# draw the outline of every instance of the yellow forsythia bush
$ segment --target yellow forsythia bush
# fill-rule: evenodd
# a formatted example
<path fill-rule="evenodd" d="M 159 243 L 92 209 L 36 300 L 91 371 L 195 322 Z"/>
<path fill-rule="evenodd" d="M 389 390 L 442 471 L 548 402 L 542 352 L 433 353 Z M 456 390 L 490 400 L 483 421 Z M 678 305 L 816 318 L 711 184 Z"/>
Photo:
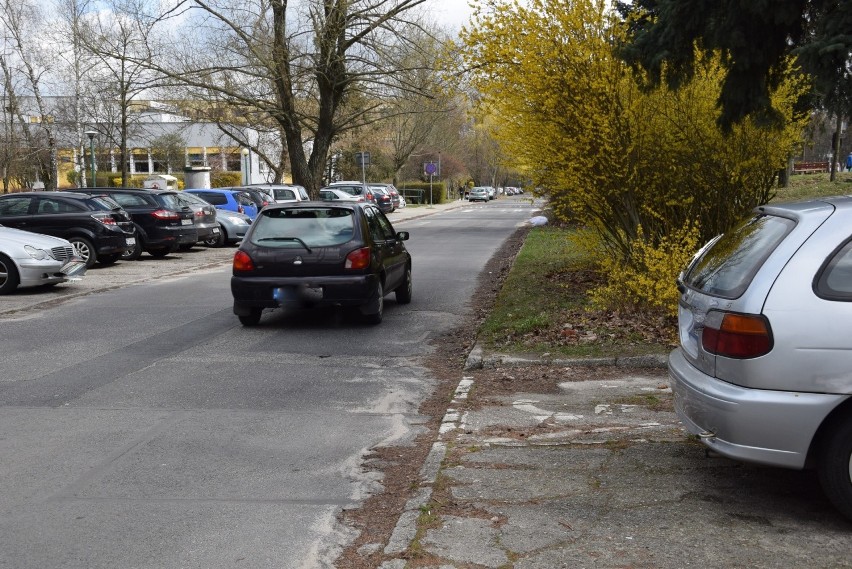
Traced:
<path fill-rule="evenodd" d="M 616 309 L 629 311 L 650 309 L 661 310 L 674 317 L 677 313 L 678 293 L 675 280 L 699 248 L 699 228 L 693 225 L 677 231 L 661 239 L 658 245 L 653 245 L 643 238 L 640 227 L 640 236 L 631 242 L 632 253 L 628 263 L 614 255 L 607 255 L 602 258 L 599 268 L 606 277 L 607 284 L 597 288 L 591 292 L 590 298 L 595 307 L 603 309 Z"/>

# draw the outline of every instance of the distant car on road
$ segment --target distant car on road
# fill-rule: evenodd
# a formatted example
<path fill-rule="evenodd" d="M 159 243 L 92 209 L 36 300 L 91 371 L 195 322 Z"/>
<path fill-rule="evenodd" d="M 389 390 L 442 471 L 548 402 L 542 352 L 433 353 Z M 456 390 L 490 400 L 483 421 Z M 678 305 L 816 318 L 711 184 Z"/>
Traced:
<path fill-rule="evenodd" d="M 368 323 L 378 324 L 383 317 L 385 295 L 395 291 L 397 303 L 404 304 L 410 302 L 412 293 L 411 258 L 403 243 L 410 235 L 406 232 L 396 232 L 381 210 L 373 204 L 337 200 L 333 202 L 303 202 L 268 206 L 257 216 L 234 258 L 231 289 L 234 300 L 233 310 L 244 326 L 258 325 L 263 309 L 293 306 L 331 305 L 357 308 Z"/>
<path fill-rule="evenodd" d="M 482 201 L 487 203 L 489 201 L 489 197 L 487 189 L 483 187 L 475 187 L 471 188 L 467 198 L 470 202 L 477 201 Z"/>
<path fill-rule="evenodd" d="M 795 469 L 815 466 L 826 495 L 844 515 L 852 520 L 852 228 L 852 197 L 842 197 L 758 207 L 747 219 L 703 247 L 678 279 L 680 346 L 669 355 L 669 370 L 676 411 L 687 429 L 718 454 L 738 460 Z"/>
<path fill-rule="evenodd" d="M 0 226 L 0 295 L 9 294 L 19 288 L 58 284 L 73 278 L 80 278 L 86 273 L 86 265 L 83 259 L 75 255 L 72 243 L 61 238 Z"/>

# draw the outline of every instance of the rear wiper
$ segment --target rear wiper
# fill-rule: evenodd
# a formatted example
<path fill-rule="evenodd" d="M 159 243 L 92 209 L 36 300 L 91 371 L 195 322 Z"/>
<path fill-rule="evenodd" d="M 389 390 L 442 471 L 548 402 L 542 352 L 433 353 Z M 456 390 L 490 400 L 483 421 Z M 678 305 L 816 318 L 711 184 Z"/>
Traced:
<path fill-rule="evenodd" d="M 312 253 L 311 248 L 301 239 L 297 237 L 285 237 L 270 237 L 258 239 L 258 242 L 271 241 L 297 241 L 306 249 L 308 253 Z"/>

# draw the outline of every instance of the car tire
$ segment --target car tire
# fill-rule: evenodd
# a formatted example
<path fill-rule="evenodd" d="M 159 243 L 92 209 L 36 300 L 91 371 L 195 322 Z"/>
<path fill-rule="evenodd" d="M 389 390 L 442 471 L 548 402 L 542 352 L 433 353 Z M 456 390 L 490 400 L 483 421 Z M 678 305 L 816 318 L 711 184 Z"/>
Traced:
<path fill-rule="evenodd" d="M 376 286 L 375 293 L 376 297 L 368 302 L 361 310 L 363 318 L 366 323 L 375 325 L 381 323 L 383 318 L 384 300 L 384 290 L 381 282 L 379 279 Z"/>
<path fill-rule="evenodd" d="M 223 227 L 219 225 L 220 230 L 218 234 L 205 240 L 204 244 L 209 247 L 220 247 L 224 246 L 227 240 L 227 236 Z"/>
<path fill-rule="evenodd" d="M 258 308 L 252 308 L 249 314 L 245 315 L 238 315 L 238 318 L 241 324 L 246 327 L 256 326 L 260 321 L 262 313 L 262 309 Z"/>
<path fill-rule="evenodd" d="M 411 302 L 412 296 L 412 288 L 411 267 L 406 265 L 404 280 L 395 291 L 395 297 L 398 304 L 407 304 Z"/>
<path fill-rule="evenodd" d="M 87 269 L 92 267 L 97 262 L 97 255 L 93 245 L 88 239 L 81 237 L 72 237 L 67 240 L 72 244 L 75 254 L 84 260 Z"/>
<path fill-rule="evenodd" d="M 121 258 L 121 254 L 112 254 L 110 255 L 102 255 L 98 257 L 97 262 L 103 265 L 109 265 L 113 264 Z"/>
<path fill-rule="evenodd" d="M 20 282 L 20 277 L 17 268 L 10 258 L 0 253 L 0 295 L 9 294 L 16 290 Z"/>
<path fill-rule="evenodd" d="M 164 257 L 170 253 L 171 253 L 172 249 L 167 247 L 168 248 L 164 248 L 148 249 L 148 254 L 155 258 L 160 258 Z"/>
<path fill-rule="evenodd" d="M 121 259 L 129 261 L 132 260 L 137 260 L 141 255 L 143 250 L 141 240 L 137 234 L 135 244 L 131 250 L 125 252 L 121 255 Z"/>
<path fill-rule="evenodd" d="M 848 519 L 852 520 L 852 418 L 847 418 L 830 433 L 821 450 L 817 467 L 819 478 L 825 494 L 836 508 Z"/>

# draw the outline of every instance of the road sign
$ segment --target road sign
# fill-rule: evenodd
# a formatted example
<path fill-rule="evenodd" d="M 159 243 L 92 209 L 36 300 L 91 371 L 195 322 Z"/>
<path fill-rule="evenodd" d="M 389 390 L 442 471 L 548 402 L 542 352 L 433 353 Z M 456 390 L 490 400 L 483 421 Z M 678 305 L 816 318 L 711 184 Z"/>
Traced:
<path fill-rule="evenodd" d="M 438 171 L 438 167 L 436 163 L 430 161 L 424 164 L 424 170 L 427 175 L 435 175 Z"/>

